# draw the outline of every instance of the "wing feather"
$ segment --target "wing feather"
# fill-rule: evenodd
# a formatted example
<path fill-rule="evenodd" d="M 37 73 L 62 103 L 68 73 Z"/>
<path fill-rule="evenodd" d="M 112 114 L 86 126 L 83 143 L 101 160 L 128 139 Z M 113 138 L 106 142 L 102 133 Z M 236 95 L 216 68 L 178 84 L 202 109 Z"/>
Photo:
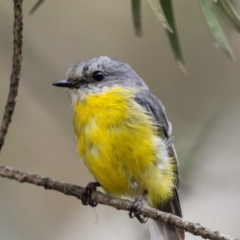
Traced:
<path fill-rule="evenodd" d="M 145 109 L 147 114 L 151 115 L 154 119 L 159 131 L 160 135 L 164 136 L 166 143 L 169 156 L 174 159 L 176 179 L 174 191 L 173 198 L 168 201 L 165 205 L 159 207 L 160 210 L 174 214 L 182 218 L 182 213 L 178 195 L 179 187 L 179 170 L 178 161 L 175 149 L 170 137 L 172 129 L 171 123 L 169 121 L 166 114 L 165 109 L 163 105 L 158 98 L 154 96 L 151 92 L 146 89 L 140 89 L 136 94 L 134 100 Z M 150 229 L 152 229 L 151 233 L 152 239 L 156 239 L 156 235 L 154 235 L 154 232 L 159 232 L 164 236 L 166 240 L 174 240 L 179 239 L 184 240 L 184 231 L 175 228 L 175 227 L 164 225 L 166 224 L 154 222 L 155 226 Z"/>

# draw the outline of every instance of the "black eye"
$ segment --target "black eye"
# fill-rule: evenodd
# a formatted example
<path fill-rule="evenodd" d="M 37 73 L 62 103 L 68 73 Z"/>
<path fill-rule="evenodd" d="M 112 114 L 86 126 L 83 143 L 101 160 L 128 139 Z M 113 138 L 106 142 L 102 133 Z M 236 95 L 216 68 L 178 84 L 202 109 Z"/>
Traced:
<path fill-rule="evenodd" d="M 104 76 L 102 72 L 100 71 L 95 71 L 93 74 L 93 76 L 94 80 L 99 81 L 103 80 Z"/>

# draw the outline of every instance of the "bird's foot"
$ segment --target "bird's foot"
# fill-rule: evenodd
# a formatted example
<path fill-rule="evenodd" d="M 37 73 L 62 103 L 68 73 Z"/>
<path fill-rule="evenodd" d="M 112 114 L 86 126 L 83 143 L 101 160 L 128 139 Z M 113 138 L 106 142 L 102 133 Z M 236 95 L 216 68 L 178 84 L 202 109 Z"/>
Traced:
<path fill-rule="evenodd" d="M 91 196 L 94 191 L 97 191 L 97 187 L 100 187 L 100 184 L 97 182 L 91 182 L 84 188 L 84 192 L 83 192 L 81 200 L 83 205 L 91 205 L 89 206 L 93 207 L 97 206 L 98 203 L 94 202 L 91 200 Z"/>
<path fill-rule="evenodd" d="M 139 195 L 141 196 L 136 197 L 133 204 L 132 205 L 129 212 L 129 217 L 132 218 L 136 217 L 139 221 L 141 223 L 146 223 L 148 220 L 148 218 L 141 215 L 141 209 L 143 205 L 142 200 L 143 202 L 143 195 Z"/>

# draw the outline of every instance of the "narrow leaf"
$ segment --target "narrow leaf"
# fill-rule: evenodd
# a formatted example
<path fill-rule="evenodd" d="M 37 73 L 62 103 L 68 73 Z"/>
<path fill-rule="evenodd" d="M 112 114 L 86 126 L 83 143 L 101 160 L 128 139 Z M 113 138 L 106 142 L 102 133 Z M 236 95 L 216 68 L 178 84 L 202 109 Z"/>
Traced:
<path fill-rule="evenodd" d="M 181 49 L 179 40 L 176 26 L 174 16 L 172 5 L 172 1 L 170 0 L 160 0 L 160 3 L 165 16 L 169 25 L 172 30 L 172 32 L 167 31 L 167 34 L 169 38 L 171 46 L 178 63 L 178 66 L 180 70 L 185 77 L 187 77 L 187 70 L 185 66 L 183 57 Z"/>
<path fill-rule="evenodd" d="M 135 32 L 136 35 L 138 36 L 142 36 L 142 32 L 141 15 L 141 1 L 139 0 L 132 0 L 132 13 L 133 21 Z"/>
<path fill-rule="evenodd" d="M 208 26 L 211 32 L 218 44 L 230 58 L 234 60 L 235 58 L 231 48 L 220 25 L 214 10 L 212 1 L 210 0 L 198 0 L 204 16 Z"/>
<path fill-rule="evenodd" d="M 217 7 L 217 9 L 221 15 L 228 23 L 233 29 L 240 33 L 240 18 L 238 14 L 235 10 L 233 6 L 229 0 L 219 0 L 215 2 L 215 4 Z"/>
<path fill-rule="evenodd" d="M 165 29 L 166 29 L 170 32 L 172 33 L 173 31 L 170 26 L 165 15 L 159 0 L 149 0 L 149 2 L 158 19 L 161 21 Z"/>

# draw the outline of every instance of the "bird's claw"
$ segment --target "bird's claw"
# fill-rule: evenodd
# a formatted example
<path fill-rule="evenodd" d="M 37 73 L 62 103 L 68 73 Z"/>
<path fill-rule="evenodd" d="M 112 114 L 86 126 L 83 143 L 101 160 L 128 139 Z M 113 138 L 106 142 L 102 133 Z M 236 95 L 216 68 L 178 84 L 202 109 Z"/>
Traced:
<path fill-rule="evenodd" d="M 131 207 L 129 213 L 129 217 L 132 218 L 136 217 L 139 221 L 141 223 L 146 223 L 148 220 L 148 218 L 141 215 L 141 209 L 143 204 L 142 203 L 143 196 L 141 195 L 137 197 L 136 197 L 134 202 Z"/>
<path fill-rule="evenodd" d="M 91 200 L 91 196 L 94 191 L 97 191 L 97 187 L 98 187 L 101 185 L 97 182 L 90 182 L 84 189 L 84 193 L 83 191 L 81 200 L 83 205 L 91 205 L 89 206 L 93 207 L 97 206 L 98 203 Z"/>

